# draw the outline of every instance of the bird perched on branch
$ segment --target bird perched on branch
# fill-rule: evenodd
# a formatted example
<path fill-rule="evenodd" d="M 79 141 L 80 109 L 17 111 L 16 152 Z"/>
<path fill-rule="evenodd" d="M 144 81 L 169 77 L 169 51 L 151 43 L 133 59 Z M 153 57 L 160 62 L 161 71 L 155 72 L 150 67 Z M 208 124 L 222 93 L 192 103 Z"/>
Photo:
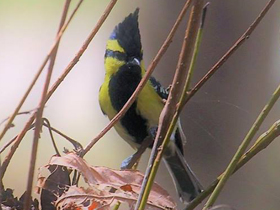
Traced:
<path fill-rule="evenodd" d="M 100 106 L 104 114 L 111 120 L 123 107 L 133 93 L 145 73 L 145 69 L 143 61 L 143 54 L 140 33 L 138 23 L 138 17 L 139 9 L 136 9 L 134 13 L 129 14 L 123 21 L 116 26 L 107 42 L 105 57 L 105 78 L 99 93 L 99 100 Z M 115 128 L 119 135 L 133 147 L 137 149 L 148 136 L 154 136 L 151 131 L 157 129 L 160 114 L 164 106 L 163 99 L 167 99 L 168 93 L 160 84 L 158 81 L 151 77 L 142 90 L 132 105 L 126 113 L 115 126 Z M 201 186 L 194 174 L 190 169 L 183 155 L 183 148 L 182 135 L 179 124 L 170 142 L 168 148 L 164 154 L 164 159 L 167 165 L 175 185 L 177 191 L 180 197 L 183 201 L 188 202 L 197 196 L 201 191 Z"/>

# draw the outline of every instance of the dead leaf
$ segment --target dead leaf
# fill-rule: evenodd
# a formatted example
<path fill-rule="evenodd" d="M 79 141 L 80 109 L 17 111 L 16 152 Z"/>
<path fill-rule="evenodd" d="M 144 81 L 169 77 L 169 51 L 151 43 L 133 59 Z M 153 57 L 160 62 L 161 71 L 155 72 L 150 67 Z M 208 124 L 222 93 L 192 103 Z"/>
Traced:
<path fill-rule="evenodd" d="M 128 203 L 132 208 L 137 200 L 141 187 L 144 175 L 138 171 L 132 170 L 115 170 L 104 167 L 92 167 L 83 159 L 73 153 L 68 153 L 67 155 L 60 157 L 55 156 L 51 158 L 49 165 L 55 165 L 64 166 L 70 169 L 75 169 L 83 176 L 85 181 L 89 186 L 87 189 L 71 186 L 68 191 L 58 198 L 55 204 L 56 208 L 60 207 L 63 209 L 71 204 L 71 205 L 76 204 L 77 208 L 86 209 L 97 209 L 109 209 L 111 205 L 115 205 L 118 201 L 122 203 Z M 163 209 L 176 210 L 176 205 L 167 192 L 157 184 L 155 182 L 151 190 L 146 209 L 161 210 Z"/>
<path fill-rule="evenodd" d="M 55 210 L 55 208 L 54 204 L 58 197 L 62 195 L 65 191 L 67 191 L 70 185 L 70 180 L 69 173 L 68 169 L 64 166 L 56 165 L 50 165 L 46 168 L 50 171 L 50 175 L 48 177 L 44 177 L 41 173 L 39 173 L 37 183 L 37 192 L 40 193 L 41 206 L 42 210 Z M 43 170 L 42 167 L 41 170 Z"/>
<path fill-rule="evenodd" d="M 132 192 L 133 191 L 131 185 L 128 184 L 120 187 L 123 191 L 127 191 Z"/>

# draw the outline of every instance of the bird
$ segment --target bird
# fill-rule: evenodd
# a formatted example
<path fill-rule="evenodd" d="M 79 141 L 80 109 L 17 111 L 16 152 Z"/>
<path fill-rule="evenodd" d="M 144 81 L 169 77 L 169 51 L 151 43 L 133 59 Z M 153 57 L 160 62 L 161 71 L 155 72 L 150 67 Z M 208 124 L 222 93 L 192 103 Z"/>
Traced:
<path fill-rule="evenodd" d="M 105 74 L 104 81 L 99 90 L 99 104 L 103 113 L 111 120 L 123 107 L 135 90 L 146 71 L 144 66 L 142 46 L 138 20 L 139 12 L 139 7 L 134 12 L 129 14 L 126 18 L 115 27 L 108 40 L 106 45 L 106 49 L 104 58 Z M 146 84 L 141 91 L 134 102 L 122 118 L 116 123 L 114 127 L 118 134 L 134 149 L 138 149 L 145 139 L 149 136 L 155 137 L 156 128 L 158 127 L 159 117 L 164 106 L 164 102 L 168 97 L 168 89 L 164 88 L 154 77 L 150 77 Z M 185 138 L 180 125 L 178 121 L 178 125 L 170 142 L 167 149 L 164 153 L 163 157 L 171 176 L 178 194 L 182 202 L 187 203 L 194 199 L 198 194 L 202 192 L 202 186 L 197 178 L 187 163 L 184 157 L 183 139 Z"/>

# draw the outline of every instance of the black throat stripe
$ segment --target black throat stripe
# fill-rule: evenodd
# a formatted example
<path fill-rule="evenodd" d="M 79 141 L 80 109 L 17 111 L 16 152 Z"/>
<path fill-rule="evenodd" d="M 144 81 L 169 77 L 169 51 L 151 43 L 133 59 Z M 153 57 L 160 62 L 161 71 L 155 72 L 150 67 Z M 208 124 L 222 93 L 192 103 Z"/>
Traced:
<path fill-rule="evenodd" d="M 112 102 L 112 106 L 118 111 L 120 111 L 124 105 L 133 93 L 139 83 L 141 79 L 141 70 L 140 66 L 132 66 L 124 65 L 111 77 L 109 85 L 109 94 Z M 136 141 L 136 143 L 141 144 L 144 139 L 148 136 L 147 120 L 142 117 L 136 110 L 137 104 L 137 98 L 136 100 L 129 109 L 124 116 L 120 121 L 123 127 L 125 128 L 129 135 L 133 136 Z"/>
<path fill-rule="evenodd" d="M 116 59 L 121 61 L 125 61 L 127 60 L 127 56 L 126 53 L 117 51 L 109 50 L 107 49 L 105 52 L 105 58 L 109 57 L 116 58 Z"/>

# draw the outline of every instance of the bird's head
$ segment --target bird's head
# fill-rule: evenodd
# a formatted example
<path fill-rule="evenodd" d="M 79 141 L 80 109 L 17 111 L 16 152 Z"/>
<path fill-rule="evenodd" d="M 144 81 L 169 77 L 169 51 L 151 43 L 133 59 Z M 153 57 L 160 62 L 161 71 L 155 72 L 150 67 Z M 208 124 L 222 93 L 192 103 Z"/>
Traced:
<path fill-rule="evenodd" d="M 105 63 L 106 73 L 111 75 L 115 73 L 121 66 L 126 65 L 129 69 L 135 66 L 142 66 L 143 64 L 142 60 L 143 56 L 138 20 L 139 8 L 137 8 L 134 12 L 130 14 L 120 23 L 116 26 L 111 34 L 107 43 L 106 51 L 105 56 Z"/>

